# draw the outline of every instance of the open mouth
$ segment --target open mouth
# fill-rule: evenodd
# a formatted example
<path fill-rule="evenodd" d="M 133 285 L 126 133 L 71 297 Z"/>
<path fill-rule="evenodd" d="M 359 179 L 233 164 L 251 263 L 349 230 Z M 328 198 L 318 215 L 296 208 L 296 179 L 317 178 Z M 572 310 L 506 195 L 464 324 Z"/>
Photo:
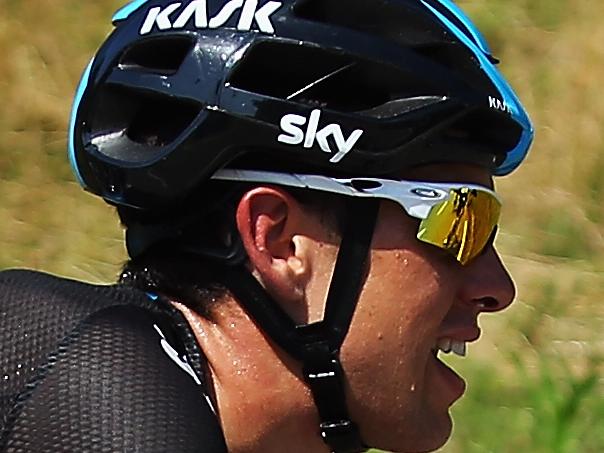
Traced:
<path fill-rule="evenodd" d="M 451 404 L 455 400 L 462 396 L 465 390 L 465 381 L 457 373 L 438 358 L 439 351 L 446 354 L 452 353 L 461 357 L 465 357 L 467 353 L 467 342 L 446 337 L 444 337 L 439 339 L 431 350 L 432 352 L 438 373 L 441 377 L 442 381 L 451 391 Z"/>

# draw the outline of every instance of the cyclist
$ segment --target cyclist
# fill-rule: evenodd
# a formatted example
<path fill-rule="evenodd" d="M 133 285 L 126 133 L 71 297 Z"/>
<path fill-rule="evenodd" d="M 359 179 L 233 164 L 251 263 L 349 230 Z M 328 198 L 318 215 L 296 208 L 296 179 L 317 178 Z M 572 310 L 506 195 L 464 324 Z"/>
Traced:
<path fill-rule="evenodd" d="M 495 68 L 496 61 L 478 30 L 450 0 L 339 1 L 335 0 L 197 0 L 193 1 L 137 0 L 120 9 L 113 18 L 115 28 L 86 70 L 76 95 L 69 135 L 70 159 L 78 180 L 89 191 L 115 206 L 125 227 L 129 258 L 118 285 L 99 287 L 28 271 L 7 271 L 0 275 L 2 350 L 1 449 L 12 452 L 53 451 L 304 452 L 357 452 L 373 447 L 395 451 L 431 451 L 443 445 L 452 431 L 448 409 L 464 392 L 464 381 L 438 358 L 440 353 L 466 354 L 466 344 L 479 338 L 478 315 L 503 309 L 513 301 L 514 287 L 493 246 L 501 206 L 491 178 L 512 172 L 523 160 L 532 142 L 533 126 L 515 94 Z"/>

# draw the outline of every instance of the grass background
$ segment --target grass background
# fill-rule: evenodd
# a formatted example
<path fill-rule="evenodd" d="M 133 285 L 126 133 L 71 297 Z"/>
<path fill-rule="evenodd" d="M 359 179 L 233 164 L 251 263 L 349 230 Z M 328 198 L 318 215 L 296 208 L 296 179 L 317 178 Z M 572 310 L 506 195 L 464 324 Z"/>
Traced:
<path fill-rule="evenodd" d="M 470 360 L 449 360 L 469 381 L 468 395 L 454 408 L 455 427 L 452 440 L 442 451 L 451 453 L 514 452 L 604 452 L 604 140 L 604 34 L 599 1 L 569 0 L 466 0 L 458 3 L 481 25 L 496 55 L 504 62 L 502 69 L 525 102 L 537 127 L 537 141 L 525 165 L 510 177 L 499 180 L 498 187 L 506 202 L 498 245 L 517 283 L 518 299 L 505 314 L 483 320 L 484 338 L 470 349 Z M 125 256 L 120 228 L 110 208 L 79 189 L 67 164 L 65 139 L 71 99 L 83 66 L 110 28 L 108 18 L 121 4 L 121 0 L 0 0 L 0 235 L 0 267 L 31 267 L 92 282 L 112 282 Z"/>

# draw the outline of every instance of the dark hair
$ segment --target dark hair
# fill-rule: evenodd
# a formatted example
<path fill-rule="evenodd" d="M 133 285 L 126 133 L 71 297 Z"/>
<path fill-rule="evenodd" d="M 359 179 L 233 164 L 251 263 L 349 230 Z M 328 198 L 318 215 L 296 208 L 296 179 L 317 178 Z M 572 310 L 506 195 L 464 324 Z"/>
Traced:
<path fill-rule="evenodd" d="M 153 247 L 139 257 L 129 260 L 124 266 L 119 279 L 120 283 L 136 288 L 149 293 L 159 294 L 177 301 L 186 305 L 205 317 L 209 317 L 213 305 L 221 301 L 228 292 L 227 288 L 219 283 L 215 276 L 216 264 L 202 257 L 180 251 L 171 247 L 169 241 Z"/>

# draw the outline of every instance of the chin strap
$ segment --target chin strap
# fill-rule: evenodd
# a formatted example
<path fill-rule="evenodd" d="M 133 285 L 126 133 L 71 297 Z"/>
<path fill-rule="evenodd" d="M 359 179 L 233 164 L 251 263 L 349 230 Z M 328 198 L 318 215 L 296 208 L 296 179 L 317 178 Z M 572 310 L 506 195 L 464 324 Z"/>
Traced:
<path fill-rule="evenodd" d="M 379 201 L 372 199 L 348 200 L 347 211 L 347 221 L 328 294 L 324 319 L 316 323 L 297 327 L 278 304 L 273 301 L 260 284 L 244 266 L 224 267 L 218 277 L 233 293 L 269 337 L 294 358 L 302 362 L 305 378 L 312 392 L 321 421 L 320 426 L 321 436 L 334 453 L 358 453 L 366 450 L 356 425 L 349 417 L 345 396 L 344 375 L 339 358 L 340 348 L 349 329 L 367 271 L 369 252 L 379 208 Z"/>

